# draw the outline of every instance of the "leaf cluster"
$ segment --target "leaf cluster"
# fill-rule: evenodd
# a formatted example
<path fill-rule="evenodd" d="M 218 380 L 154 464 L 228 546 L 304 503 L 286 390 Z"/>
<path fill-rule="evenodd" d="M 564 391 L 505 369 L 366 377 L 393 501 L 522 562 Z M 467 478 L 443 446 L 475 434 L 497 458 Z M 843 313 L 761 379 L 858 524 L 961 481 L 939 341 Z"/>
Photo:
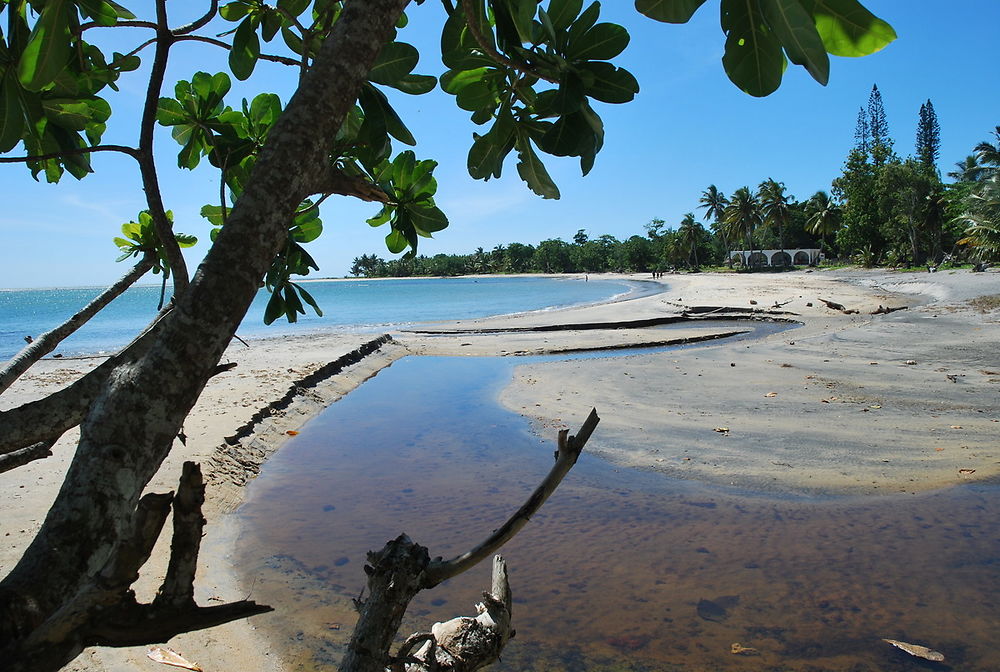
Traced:
<path fill-rule="evenodd" d="M 123 261 L 130 257 L 138 257 L 151 254 L 155 262 L 152 269 L 154 273 L 163 273 L 165 279 L 170 277 L 170 265 L 155 229 L 152 216 L 148 210 L 142 210 L 137 217 L 138 221 L 131 221 L 121 225 L 122 237 L 116 237 L 112 240 L 122 253 L 116 261 Z M 174 237 L 179 247 L 186 248 L 194 246 L 197 242 L 196 236 L 175 232 Z M 173 215 L 172 211 L 166 211 L 167 219 L 173 224 Z"/>
<path fill-rule="evenodd" d="M 627 48 L 630 37 L 624 26 L 599 21 L 601 3 L 593 2 L 584 10 L 582 0 L 552 0 L 546 9 L 533 0 L 505 0 L 488 3 L 478 0 L 463 3 L 448 18 L 441 37 L 442 61 L 448 69 L 440 78 L 442 89 L 455 96 L 457 106 L 472 113 L 472 122 L 488 129 L 475 135 L 468 157 L 468 171 L 475 180 L 501 176 L 504 161 L 511 151 L 517 151 L 517 172 L 533 192 L 545 198 L 559 198 L 559 191 L 535 150 L 555 156 L 579 157 L 583 175 L 589 173 L 604 142 L 604 124 L 590 102 L 627 103 L 638 93 L 639 86 L 632 73 L 609 62 Z"/>
<path fill-rule="evenodd" d="M 846 57 L 857 57 L 871 54 L 883 48 L 897 37 L 890 24 L 876 17 L 857 0 L 721 0 L 721 25 L 726 38 L 723 66 L 731 81 L 743 91 L 754 96 L 767 96 L 779 87 L 788 62 L 804 67 L 817 82 L 825 86 L 829 80 L 830 63 L 828 54 Z M 707 0 L 636 0 L 635 4 L 638 11 L 655 20 L 672 23 L 686 23 Z"/>
<path fill-rule="evenodd" d="M 22 141 L 29 155 L 51 157 L 27 162 L 35 180 L 42 172 L 50 183 L 58 182 L 66 170 L 79 180 L 91 171 L 89 154 L 80 150 L 99 143 L 111 113 L 110 104 L 98 95 L 106 86 L 116 90 L 115 83 L 121 73 L 139 68 L 139 57 L 114 52 L 110 61 L 98 47 L 83 40 L 82 23 L 88 19 L 99 26 L 112 26 L 120 19 L 136 18 L 126 8 L 107 0 L 8 0 L 0 5 L 0 152 L 8 152 Z"/>

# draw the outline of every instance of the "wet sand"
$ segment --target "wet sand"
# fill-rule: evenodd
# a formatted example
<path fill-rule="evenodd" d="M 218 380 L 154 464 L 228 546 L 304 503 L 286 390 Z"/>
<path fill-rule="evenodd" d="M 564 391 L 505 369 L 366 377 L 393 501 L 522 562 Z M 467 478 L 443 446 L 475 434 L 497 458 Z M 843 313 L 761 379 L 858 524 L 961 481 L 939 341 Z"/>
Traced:
<path fill-rule="evenodd" d="M 200 600 L 244 598 L 228 558 L 233 532 L 223 514 L 240 503 L 243 485 L 261 460 L 306 420 L 394 360 L 407 354 L 498 355 L 658 342 L 663 337 L 652 328 L 475 334 L 486 329 L 658 319 L 695 306 L 733 306 L 787 312 L 803 326 L 737 349 L 721 345 L 665 355 L 637 354 L 621 359 L 539 363 L 518 368 L 514 383 L 500 394 L 504 405 L 533 419 L 538 430 L 548 436 L 556 425 L 576 428 L 593 405 L 604 419 L 587 450 L 620 465 L 660 471 L 675 477 L 781 493 L 871 494 L 926 491 L 954 484 L 995 478 L 1000 471 L 996 435 L 1000 413 L 1000 364 L 996 359 L 998 311 L 982 313 L 968 304 L 969 298 L 1000 293 L 1000 273 L 942 272 L 934 275 L 855 271 L 751 275 L 678 275 L 665 277 L 666 293 L 626 302 L 437 326 L 475 331 L 450 335 L 404 334 L 336 377 L 304 390 L 253 427 L 235 461 L 225 440 L 313 371 L 371 339 L 370 335 L 346 335 L 234 343 L 228 355 L 239 367 L 212 380 L 185 427 L 187 446 L 178 445 L 150 487 L 160 491 L 172 488 L 184 459 L 200 459 L 209 475 L 208 532 L 198 588 Z M 0 572 L 11 566 L 38 527 L 68 465 L 72 436 L 60 441 L 53 457 L 0 476 L 0 500 L 5 514 L 0 526 L 7 542 L 0 554 Z M 207 669 L 283 669 L 278 655 L 249 621 L 176 638 L 169 644 Z M 0 398 L 4 409 L 50 392 L 92 367 L 97 360 L 48 360 Z M 124 670 L 151 669 L 142 649 L 112 651 L 87 650 L 69 669 Z M 159 548 L 139 588 L 151 592 L 166 560 Z M 833 300 L 858 313 L 847 314 L 827 308 L 819 299 Z M 879 305 L 909 308 L 886 315 L 870 315 Z M 701 325 L 691 325 L 691 338 L 708 335 Z"/>

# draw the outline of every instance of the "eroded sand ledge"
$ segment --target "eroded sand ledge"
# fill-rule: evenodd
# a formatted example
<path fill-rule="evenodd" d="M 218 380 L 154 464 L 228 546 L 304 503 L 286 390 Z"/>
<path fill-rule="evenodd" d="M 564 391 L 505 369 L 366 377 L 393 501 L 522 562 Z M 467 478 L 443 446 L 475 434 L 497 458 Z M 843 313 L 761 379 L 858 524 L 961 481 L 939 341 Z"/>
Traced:
<path fill-rule="evenodd" d="M 185 426 L 187 445 L 178 443 L 149 488 L 155 492 L 173 489 L 183 460 L 201 461 L 209 475 L 208 536 L 199 571 L 198 600 L 244 598 L 226 556 L 235 532 L 222 514 L 239 503 L 248 471 L 220 458 L 218 449 L 256 415 L 262 420 L 240 444 L 263 459 L 313 415 L 406 354 L 505 355 L 653 344 L 665 341 L 662 329 L 512 331 L 508 328 L 660 319 L 694 306 L 734 306 L 767 310 L 777 303 L 804 326 L 747 345 L 715 344 L 676 352 L 522 365 L 500 399 L 506 406 L 529 417 L 547 437 L 555 426 L 576 427 L 593 405 L 604 418 L 587 449 L 616 463 L 661 471 L 671 476 L 779 492 L 866 494 L 925 490 L 1000 475 L 1000 450 L 995 439 L 1000 418 L 1000 363 L 995 356 L 1000 312 L 979 313 L 967 299 L 1000 293 L 1000 273 L 941 272 L 936 275 L 871 271 L 831 271 L 752 275 L 726 274 L 666 276 L 667 292 L 619 303 L 438 325 L 438 329 L 472 329 L 455 335 L 400 334 L 337 375 L 304 387 L 273 413 L 258 413 L 322 367 L 373 340 L 372 333 L 254 340 L 249 348 L 235 342 L 226 355 L 238 368 L 212 379 Z M 6 542 L 0 550 L 0 574 L 11 567 L 38 528 L 62 480 L 76 436 L 67 435 L 56 447 L 54 456 L 0 476 L 0 529 Z M 175 638 L 170 644 L 208 669 L 282 670 L 278 656 L 247 621 Z M 47 394 L 95 366 L 100 360 L 48 360 L 37 366 L 0 399 L 4 409 Z M 88 650 L 67 670 L 149 670 L 143 649 Z M 139 587 L 150 595 L 165 567 L 165 548 L 157 549 Z M 705 339 L 726 330 L 692 323 L 669 338 Z M 833 300 L 859 312 L 848 315 L 825 307 L 818 299 Z M 879 305 L 910 308 L 886 315 L 870 315 Z"/>

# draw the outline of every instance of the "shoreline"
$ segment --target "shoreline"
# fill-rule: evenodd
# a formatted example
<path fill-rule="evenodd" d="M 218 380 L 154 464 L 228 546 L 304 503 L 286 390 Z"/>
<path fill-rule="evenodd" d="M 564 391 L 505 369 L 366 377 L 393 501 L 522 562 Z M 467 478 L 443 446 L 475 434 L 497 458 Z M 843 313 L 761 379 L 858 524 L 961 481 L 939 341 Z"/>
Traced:
<path fill-rule="evenodd" d="M 439 334 L 399 333 L 377 351 L 300 393 L 285 407 L 260 415 L 254 433 L 239 443 L 262 461 L 312 417 L 400 357 L 411 355 L 493 356 L 552 352 L 568 346 L 583 348 L 642 346 L 664 337 L 653 328 L 511 332 L 509 328 L 653 319 L 701 304 L 765 309 L 782 302 L 804 326 L 745 345 L 709 345 L 689 350 L 520 365 L 498 401 L 530 419 L 536 431 L 548 437 L 555 427 L 576 427 L 593 405 L 605 418 L 587 451 L 617 465 L 659 471 L 670 477 L 784 494 L 816 492 L 816 482 L 847 496 L 930 490 L 1000 476 L 1000 450 L 995 445 L 1000 377 L 989 332 L 1000 319 L 1000 312 L 979 313 L 964 303 L 973 296 L 1000 294 L 1000 273 L 951 272 L 933 275 L 849 270 L 765 274 L 691 274 L 664 276 L 664 292 L 629 300 L 436 324 Z M 198 599 L 240 599 L 246 595 L 226 558 L 238 532 L 225 514 L 241 502 L 248 472 L 218 459 L 226 438 L 324 365 L 362 347 L 374 334 L 345 332 L 319 337 L 315 334 L 235 342 L 225 354 L 238 368 L 212 379 L 185 425 L 187 445 L 178 444 L 150 485 L 151 492 L 173 489 L 183 460 L 201 461 L 208 481 L 208 534 L 199 569 Z M 51 457 L 0 476 L 5 519 L 0 525 L 8 543 L 0 556 L 0 573 L 11 566 L 39 526 L 67 467 L 73 435 L 59 441 Z M 257 633 L 252 620 L 174 638 L 169 645 L 207 669 L 237 668 L 282 671 L 279 652 Z M 97 363 L 66 358 L 45 360 L 11 388 L 0 403 L 6 408 L 48 394 Z M 144 649 L 89 649 L 65 669 L 129 671 L 146 667 Z M 137 585 L 140 599 L 149 597 L 166 565 L 163 539 Z M 679 338 L 711 336 L 711 328 L 688 324 Z M 859 310 L 850 316 L 825 307 L 819 297 Z M 869 315 L 878 305 L 909 307 L 887 315 Z M 820 439 L 831 434 L 848 438 L 833 445 Z M 479 330 L 472 333 L 439 333 L 460 328 Z M 620 276 L 626 280 L 655 282 L 644 277 Z"/>

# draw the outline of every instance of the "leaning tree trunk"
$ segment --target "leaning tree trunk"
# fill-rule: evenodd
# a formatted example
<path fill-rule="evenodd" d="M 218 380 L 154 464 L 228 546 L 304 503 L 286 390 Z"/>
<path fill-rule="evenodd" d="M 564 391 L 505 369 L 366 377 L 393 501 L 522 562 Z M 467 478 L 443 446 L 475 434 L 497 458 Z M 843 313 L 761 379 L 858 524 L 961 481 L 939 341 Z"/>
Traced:
<path fill-rule="evenodd" d="M 147 355 L 118 365 L 82 422 L 79 444 L 63 485 L 38 534 L 11 573 L 0 582 L 0 659 L 18 669 L 38 671 L 58 669 L 48 649 L 58 646 L 62 665 L 90 643 L 88 628 L 61 620 L 67 602 L 73 603 L 74 613 L 87 613 L 97 620 L 107 620 L 100 571 L 114 564 L 135 534 L 140 495 L 166 456 L 184 420 L 216 366 L 255 295 L 266 271 L 285 238 L 292 213 L 306 196 L 324 191 L 331 176 L 328 151 L 381 47 L 385 43 L 408 0 L 355 0 L 347 2 L 333 31 L 270 134 L 248 184 L 192 282 L 171 313 L 164 317 Z M 33 656 L 46 663 L 36 666 Z"/>

